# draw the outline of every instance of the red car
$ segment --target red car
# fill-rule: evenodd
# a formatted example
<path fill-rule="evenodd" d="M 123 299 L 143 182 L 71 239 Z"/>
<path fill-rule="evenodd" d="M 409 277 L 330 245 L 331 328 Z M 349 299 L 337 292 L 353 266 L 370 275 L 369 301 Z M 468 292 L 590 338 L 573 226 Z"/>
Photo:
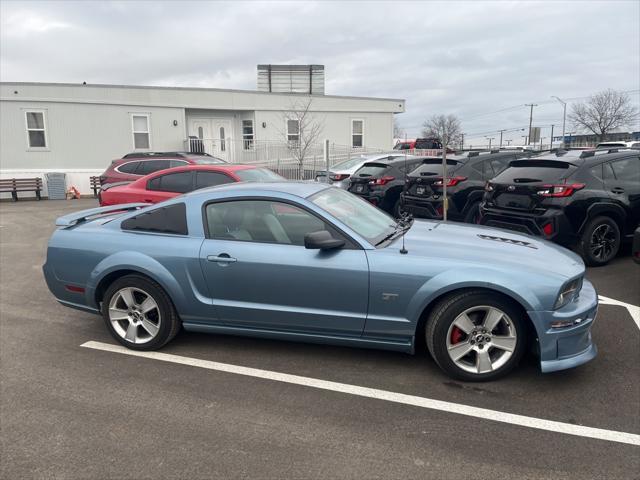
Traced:
<path fill-rule="evenodd" d="M 228 163 L 223 160 L 205 153 L 177 152 L 134 152 L 123 156 L 123 158 L 112 161 L 111 165 L 105 170 L 100 177 L 100 181 L 101 185 L 126 181 L 134 181 L 143 176 L 162 170 L 175 167 L 193 164 L 200 165 L 223 165 Z"/>
<path fill-rule="evenodd" d="M 148 203 L 157 203 L 197 189 L 234 182 L 251 181 L 267 182 L 276 181 L 283 181 L 287 180 L 266 168 L 244 165 L 224 164 L 226 165 L 190 165 L 172 168 L 153 173 L 128 184 L 122 184 L 104 185 L 99 194 L 100 206 L 107 206 L 120 204 L 141 202 Z"/>

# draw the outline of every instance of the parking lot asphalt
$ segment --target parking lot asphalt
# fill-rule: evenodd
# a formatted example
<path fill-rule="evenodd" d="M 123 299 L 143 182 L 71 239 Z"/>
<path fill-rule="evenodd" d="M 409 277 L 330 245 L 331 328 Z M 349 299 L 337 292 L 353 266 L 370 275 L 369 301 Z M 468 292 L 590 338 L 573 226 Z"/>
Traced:
<path fill-rule="evenodd" d="M 114 344 L 100 317 L 61 307 L 46 289 L 41 269 L 56 216 L 97 205 L 94 200 L 0 203 L 0 294 L 1 478 L 333 478 L 640 478 L 640 447 L 531 428 L 330 391 L 81 347 L 88 340 Z M 332 381 L 566 423 L 640 435 L 640 331 L 625 307 L 602 304 L 593 332 L 600 353 L 594 361 L 577 369 L 542 375 L 530 357 L 509 377 L 492 383 L 470 384 L 454 381 L 445 376 L 425 353 L 412 356 L 397 353 L 224 336 L 181 333 L 162 353 Z M 602 296 L 640 306 L 640 268 L 624 253 L 608 266 L 586 272 Z"/>

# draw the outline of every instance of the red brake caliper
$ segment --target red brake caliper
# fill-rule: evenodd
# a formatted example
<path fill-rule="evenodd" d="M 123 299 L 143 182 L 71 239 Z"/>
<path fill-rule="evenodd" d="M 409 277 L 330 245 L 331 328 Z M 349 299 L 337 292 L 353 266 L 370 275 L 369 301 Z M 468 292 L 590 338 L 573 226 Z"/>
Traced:
<path fill-rule="evenodd" d="M 464 335 L 464 332 L 456 326 L 454 326 L 451 333 L 451 345 L 459 343 L 462 339 Z"/>

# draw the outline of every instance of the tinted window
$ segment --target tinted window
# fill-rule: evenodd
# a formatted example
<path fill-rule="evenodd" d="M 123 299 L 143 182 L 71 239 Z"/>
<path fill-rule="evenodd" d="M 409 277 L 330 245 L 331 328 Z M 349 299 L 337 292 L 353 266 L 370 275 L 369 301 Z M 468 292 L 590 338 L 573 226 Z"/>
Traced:
<path fill-rule="evenodd" d="M 198 189 L 218 185 L 235 182 L 235 180 L 225 174 L 219 172 L 207 171 L 196 171 L 196 176 L 195 189 Z"/>
<path fill-rule="evenodd" d="M 171 160 L 148 160 L 146 161 L 141 161 L 139 167 L 136 172 L 136 174 L 141 175 L 145 175 L 161 170 L 166 169 L 171 167 Z"/>
<path fill-rule="evenodd" d="M 122 173 L 133 174 L 136 170 L 140 162 L 127 162 L 116 168 Z"/>
<path fill-rule="evenodd" d="M 611 163 L 607 163 L 602 165 L 603 175 L 603 179 L 607 181 L 617 180 L 616 179 L 615 174 L 614 174 Z"/>
<path fill-rule="evenodd" d="M 193 158 L 193 163 L 200 165 L 217 164 L 226 164 L 227 162 L 221 159 L 214 157 L 199 157 L 194 159 Z"/>
<path fill-rule="evenodd" d="M 603 178 L 603 165 L 601 164 L 595 166 L 590 169 L 590 173 L 595 177 L 600 180 L 604 179 Z"/>
<path fill-rule="evenodd" d="M 421 165 L 413 171 L 411 173 L 412 176 L 433 176 L 442 175 L 442 159 L 429 159 L 423 161 Z M 460 162 L 453 160 L 446 159 L 447 167 L 447 174 L 448 174 L 456 170 Z"/>
<path fill-rule="evenodd" d="M 192 190 L 192 174 L 191 170 L 186 172 L 181 172 L 161 175 L 151 180 L 147 183 L 147 190 L 153 190 L 180 193 L 185 193 Z"/>
<path fill-rule="evenodd" d="M 122 222 L 121 227 L 124 230 L 143 231 L 174 234 L 187 235 L 188 231 L 186 217 L 186 208 L 184 203 L 180 203 L 164 207 L 156 208 L 148 212 L 139 214 Z"/>
<path fill-rule="evenodd" d="M 241 170 L 237 171 L 234 173 L 243 181 L 257 181 L 261 182 L 278 181 L 282 181 L 286 179 L 268 169 L 264 168 L 258 168 L 254 169 Z"/>
<path fill-rule="evenodd" d="M 170 160 L 170 166 L 169 168 L 184 166 L 188 164 L 189 163 L 183 160 Z"/>
<path fill-rule="evenodd" d="M 300 208 L 286 203 L 262 200 L 244 200 L 240 201 L 221 202 L 209 204 L 206 208 L 206 215 L 209 238 L 285 244 L 289 245 L 304 246 L 304 236 L 309 233 L 332 228 L 319 218 Z"/>
<path fill-rule="evenodd" d="M 413 161 L 409 161 L 400 163 L 395 163 L 394 166 L 403 173 L 406 173 L 410 172 L 415 169 L 415 168 L 421 164 L 421 161 L 411 160 Z"/>
<path fill-rule="evenodd" d="M 494 158 L 487 160 L 487 164 L 491 167 L 485 170 L 488 175 L 493 171 L 494 176 L 498 174 L 508 166 L 509 161 L 514 159 L 514 157 L 503 157 L 501 158 Z"/>
<path fill-rule="evenodd" d="M 631 157 L 616 161 L 615 161 L 610 164 L 614 172 L 616 179 L 620 181 L 640 181 L 640 159 L 637 157 Z"/>
<path fill-rule="evenodd" d="M 369 163 L 364 165 L 353 174 L 358 177 L 365 177 L 378 176 L 383 174 L 388 167 L 388 165 L 380 164 Z"/>
<path fill-rule="evenodd" d="M 566 162 L 551 160 L 517 160 L 511 162 L 510 167 L 505 170 L 493 179 L 497 183 L 534 183 L 539 182 L 550 183 L 558 181 L 569 177 L 576 171 L 577 167 Z"/>
<path fill-rule="evenodd" d="M 415 148 L 418 149 L 441 149 L 442 147 L 441 143 L 439 141 L 431 139 L 418 139 L 415 144 Z"/>

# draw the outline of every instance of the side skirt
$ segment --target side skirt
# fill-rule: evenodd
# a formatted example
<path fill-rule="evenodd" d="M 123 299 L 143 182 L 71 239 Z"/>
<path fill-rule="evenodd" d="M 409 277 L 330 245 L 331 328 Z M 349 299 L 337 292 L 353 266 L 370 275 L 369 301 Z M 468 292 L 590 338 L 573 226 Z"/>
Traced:
<path fill-rule="evenodd" d="M 414 338 L 405 342 L 363 338 L 361 337 L 345 337 L 304 333 L 279 331 L 262 329 L 244 328 L 202 324 L 183 322 L 183 327 L 186 331 L 263 338 L 319 344 L 325 344 L 395 351 L 414 354 Z"/>

